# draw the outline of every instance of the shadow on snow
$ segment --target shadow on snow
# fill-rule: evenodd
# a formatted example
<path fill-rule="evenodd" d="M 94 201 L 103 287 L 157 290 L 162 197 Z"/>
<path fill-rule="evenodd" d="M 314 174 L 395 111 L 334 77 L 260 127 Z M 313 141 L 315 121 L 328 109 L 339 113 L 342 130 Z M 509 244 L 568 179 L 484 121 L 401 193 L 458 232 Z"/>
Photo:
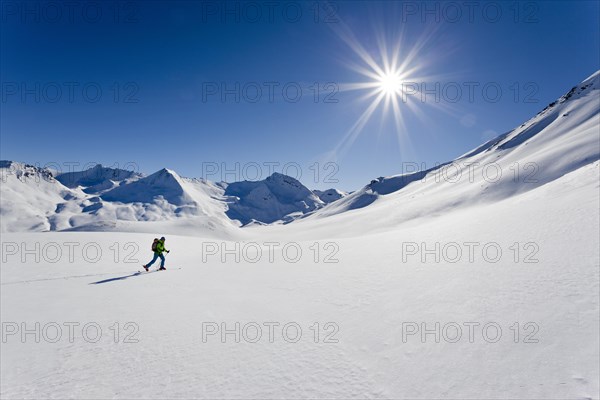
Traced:
<path fill-rule="evenodd" d="M 95 282 L 90 283 L 90 285 L 95 284 L 93 285 L 107 283 L 115 281 L 123 280 L 127 279 L 131 277 L 142 275 L 144 273 L 138 271 L 138 272 L 128 275 L 117 277 L 102 280 Z M 146 272 L 146 273 L 157 272 L 155 271 L 151 271 L 150 272 Z"/>

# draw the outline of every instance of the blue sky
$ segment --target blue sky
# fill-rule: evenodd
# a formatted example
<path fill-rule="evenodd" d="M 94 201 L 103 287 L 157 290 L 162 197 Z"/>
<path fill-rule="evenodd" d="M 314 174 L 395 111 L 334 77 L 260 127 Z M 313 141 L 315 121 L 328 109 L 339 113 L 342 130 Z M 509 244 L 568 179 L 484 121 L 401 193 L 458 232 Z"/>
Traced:
<path fill-rule="evenodd" d="M 431 166 L 459 156 L 497 134 L 504 133 L 525 121 L 599 68 L 599 5 L 598 1 L 484 2 L 391 2 L 350 1 L 336 2 L 228 2 L 204 1 L 156 2 L 59 3 L 2 1 L 1 16 L 1 158 L 67 169 L 92 163 L 134 168 L 148 174 L 166 166 L 186 176 L 231 180 L 265 178 L 270 171 L 287 172 L 312 188 L 358 189 L 375 177 L 396 174 L 418 166 Z M 359 72 L 370 68 L 364 59 L 370 57 L 376 66 L 384 65 L 384 53 L 399 65 L 411 61 L 398 70 L 401 90 L 388 95 L 398 101 L 402 124 L 397 126 L 393 111 L 379 104 L 350 141 L 344 139 L 373 101 L 364 96 L 384 88 L 346 90 L 352 82 L 377 85 L 378 80 Z M 400 50 L 395 58 L 392 51 L 398 43 Z M 425 96 L 412 90 L 427 88 Z"/>

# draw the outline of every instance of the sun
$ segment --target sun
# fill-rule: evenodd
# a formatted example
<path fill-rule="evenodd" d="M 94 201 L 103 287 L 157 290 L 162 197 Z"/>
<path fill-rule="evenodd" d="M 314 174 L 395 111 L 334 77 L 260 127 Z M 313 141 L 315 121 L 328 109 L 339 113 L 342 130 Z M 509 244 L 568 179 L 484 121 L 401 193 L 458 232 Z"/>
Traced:
<path fill-rule="evenodd" d="M 376 31 L 376 47 L 369 42 L 369 46 L 363 45 L 348 25 L 341 21 L 330 28 L 350 48 L 352 58 L 345 63 L 346 67 L 359 74 L 360 81 L 341 83 L 338 88 L 340 92 L 358 91 L 363 93 L 359 99 L 367 105 L 331 152 L 336 157 L 344 153 L 366 129 L 369 122 L 374 115 L 380 114 L 379 134 L 384 131 L 395 134 L 401 154 L 409 154 L 412 148 L 410 133 L 406 126 L 407 116 L 415 117 L 422 121 L 427 122 L 426 116 L 422 109 L 425 103 L 422 91 L 423 82 L 436 81 L 443 79 L 441 74 L 431 75 L 433 65 L 438 65 L 427 50 L 435 37 L 435 29 L 412 39 L 410 43 L 403 36 L 403 31 L 393 32 Z M 444 108 L 442 103 L 427 104 L 437 108 Z M 389 120 L 393 125 L 387 123 Z"/>
<path fill-rule="evenodd" d="M 377 81 L 379 85 L 379 91 L 389 97 L 393 96 L 397 96 L 401 94 L 402 90 L 402 80 L 399 72 L 389 72 L 379 75 Z"/>

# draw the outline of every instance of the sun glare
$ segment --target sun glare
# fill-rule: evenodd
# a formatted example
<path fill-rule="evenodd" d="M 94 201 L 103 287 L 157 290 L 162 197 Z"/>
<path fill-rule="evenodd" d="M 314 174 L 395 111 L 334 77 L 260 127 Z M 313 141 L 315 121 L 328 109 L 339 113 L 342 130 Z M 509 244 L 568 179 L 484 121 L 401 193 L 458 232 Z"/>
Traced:
<path fill-rule="evenodd" d="M 433 31 L 428 34 L 415 39 L 408 45 L 400 34 L 388 39 L 381 31 L 377 36 L 377 48 L 368 48 L 363 46 L 348 26 L 341 22 L 331 27 L 337 35 L 348 45 L 356 59 L 348 61 L 347 66 L 363 77 L 362 81 L 340 84 L 340 91 L 360 91 L 364 93 L 362 100 L 366 102 L 366 107 L 346 133 L 334 150 L 334 154 L 342 153 L 351 146 L 362 132 L 373 115 L 380 111 L 382 126 L 384 121 L 390 118 L 393 122 L 392 132 L 396 135 L 401 153 L 409 153 L 411 149 L 410 137 L 405 124 L 406 115 L 412 114 L 421 119 L 425 120 L 421 107 L 423 102 L 419 95 L 418 84 L 432 79 L 432 77 L 425 75 L 430 61 L 425 55 L 424 49 L 433 36 Z M 439 106 L 436 102 L 433 106 Z"/>
<path fill-rule="evenodd" d="M 393 96 L 401 94 L 402 85 L 402 81 L 399 72 L 390 72 L 379 76 L 378 83 L 379 81 L 379 90 L 388 96 Z"/>

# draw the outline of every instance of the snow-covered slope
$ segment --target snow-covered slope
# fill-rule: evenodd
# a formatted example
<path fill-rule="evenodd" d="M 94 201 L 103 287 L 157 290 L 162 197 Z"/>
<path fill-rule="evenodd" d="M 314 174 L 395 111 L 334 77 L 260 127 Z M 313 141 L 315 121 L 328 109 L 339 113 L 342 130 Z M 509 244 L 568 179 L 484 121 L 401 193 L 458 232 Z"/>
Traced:
<path fill-rule="evenodd" d="M 426 215 L 416 224 L 397 224 L 395 231 L 377 232 L 383 220 L 377 217 L 344 227 L 332 222 L 319 232 L 327 239 L 314 239 L 311 226 L 303 223 L 245 229 L 252 232 L 253 243 L 278 243 L 271 263 L 266 245 L 259 260 L 230 253 L 245 242 L 221 242 L 202 237 L 168 235 L 167 272 L 136 274 L 140 263 L 150 259 L 149 245 L 156 234 L 77 232 L 23 233 L 2 235 L 8 243 L 79 243 L 73 262 L 65 254 L 57 264 L 12 253 L 1 266 L 1 313 L 7 329 L 20 329 L 1 342 L 1 398 L 156 399 L 326 399 L 597 399 L 599 394 L 599 216 L 598 162 L 572 172 L 541 187 L 495 202 L 481 203 L 439 215 Z M 472 263 L 465 246 L 457 262 L 437 261 L 431 253 L 423 262 L 419 253 L 403 259 L 403 243 L 424 243 L 426 247 L 478 242 Z M 93 264 L 79 249 L 92 242 L 104 250 L 104 256 Z M 484 243 L 496 243 L 504 252 L 497 262 L 486 261 L 482 248 Z M 302 256 L 294 263 L 285 260 L 281 246 L 291 243 L 302 248 Z M 20 328 L 34 331 L 36 322 L 40 322 L 40 343 L 31 332 L 22 341 Z M 515 262 L 514 245 L 537 244 L 536 252 L 524 248 Z M 114 243 L 129 250 L 114 261 Z M 378 213 L 368 206 L 345 215 Z M 222 248 L 216 253 L 203 250 L 207 244 Z M 56 325 L 63 335 L 54 342 Z M 401 214 L 402 207 L 386 209 Z M 67 323 L 73 327 L 71 342 Z"/>
<path fill-rule="evenodd" d="M 376 179 L 361 189 L 313 213 L 300 223 L 307 223 L 311 219 L 328 217 L 369 206 L 374 213 L 352 213 L 352 223 L 360 223 L 356 218 L 379 218 L 382 225 L 394 226 L 400 222 L 428 215 L 444 213 L 458 207 L 465 207 L 480 202 L 498 201 L 539 187 L 581 167 L 592 163 L 600 158 L 600 71 L 594 74 L 525 123 L 453 161 L 428 170 L 408 174 Z"/>
<path fill-rule="evenodd" d="M 11 231 L 43 231 L 61 229 L 65 221 L 56 214 L 67 209 L 71 209 L 83 196 L 82 192 L 69 189 L 56 180 L 50 170 L 22 163 L 9 161 L 0 161 L 0 173 L 2 181 L 0 185 L 0 231 L 4 232 Z"/>

